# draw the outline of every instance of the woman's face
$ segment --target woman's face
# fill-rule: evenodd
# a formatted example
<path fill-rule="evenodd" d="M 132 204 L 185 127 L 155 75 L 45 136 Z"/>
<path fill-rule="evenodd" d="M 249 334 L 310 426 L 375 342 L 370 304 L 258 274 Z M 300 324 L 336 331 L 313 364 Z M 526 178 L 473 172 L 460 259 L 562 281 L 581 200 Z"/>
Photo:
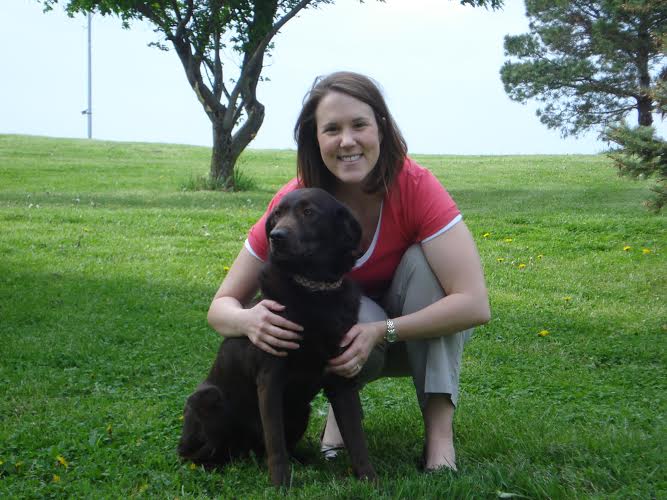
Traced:
<path fill-rule="evenodd" d="M 360 184 L 375 166 L 379 157 L 381 138 L 373 110 L 369 105 L 346 94 L 332 91 L 325 95 L 320 101 L 315 113 L 317 132 L 317 138 L 322 159 L 328 170 L 341 182 L 347 184 Z"/>

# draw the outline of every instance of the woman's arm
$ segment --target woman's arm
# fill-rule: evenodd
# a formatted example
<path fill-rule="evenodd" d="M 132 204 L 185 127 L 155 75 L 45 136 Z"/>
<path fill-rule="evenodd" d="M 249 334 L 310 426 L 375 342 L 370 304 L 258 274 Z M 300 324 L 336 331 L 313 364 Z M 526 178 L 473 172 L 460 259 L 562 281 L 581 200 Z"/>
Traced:
<path fill-rule="evenodd" d="M 263 300 L 251 308 L 245 308 L 257 292 L 262 262 L 253 256 L 245 247 L 242 248 L 214 297 L 208 312 L 208 321 L 210 326 L 224 337 L 233 337 L 246 336 L 258 347 L 265 351 L 278 356 L 288 355 L 276 349 L 297 349 L 300 345 L 296 342 L 301 338 L 298 334 L 302 327 L 276 314 L 283 310 L 284 306 L 272 300 Z"/>
<path fill-rule="evenodd" d="M 445 297 L 421 310 L 411 314 L 394 319 L 395 324 L 400 340 L 418 339 L 453 334 L 488 322 L 491 316 L 486 287 L 480 260 L 473 238 L 464 222 L 459 222 L 449 230 L 422 245 L 424 253 L 429 264 L 446 294 Z M 382 325 L 382 337 L 386 326 Z"/>
<path fill-rule="evenodd" d="M 463 222 L 459 222 L 449 230 L 422 245 L 427 260 L 446 294 L 444 298 L 416 312 L 393 319 L 400 340 L 413 340 L 453 334 L 487 322 L 490 318 L 490 307 L 479 255 L 470 232 Z M 358 323 L 346 335 L 342 344 L 349 347 L 344 353 L 330 361 L 330 370 L 342 376 L 351 376 L 356 374 L 355 367 L 365 363 L 373 347 L 382 342 L 386 331 L 386 322 Z"/>

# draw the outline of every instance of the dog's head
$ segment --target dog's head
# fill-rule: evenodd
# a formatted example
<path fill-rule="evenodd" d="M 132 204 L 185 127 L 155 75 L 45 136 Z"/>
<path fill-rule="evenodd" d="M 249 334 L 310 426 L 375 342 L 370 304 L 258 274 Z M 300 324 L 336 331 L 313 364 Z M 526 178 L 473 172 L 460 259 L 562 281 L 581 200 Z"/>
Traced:
<path fill-rule="evenodd" d="M 359 254 L 361 231 L 360 225 L 349 209 L 339 202 L 327 192 L 318 188 L 305 188 L 289 192 L 272 211 L 266 222 L 266 232 L 270 247 L 270 258 L 272 263 L 289 271 L 320 279 L 337 279 L 352 268 Z"/>

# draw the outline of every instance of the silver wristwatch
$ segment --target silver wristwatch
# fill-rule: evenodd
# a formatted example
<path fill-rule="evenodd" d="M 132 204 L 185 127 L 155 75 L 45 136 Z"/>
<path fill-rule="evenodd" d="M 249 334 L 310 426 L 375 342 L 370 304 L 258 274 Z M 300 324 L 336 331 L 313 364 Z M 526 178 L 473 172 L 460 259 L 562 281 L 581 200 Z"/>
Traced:
<path fill-rule="evenodd" d="M 386 319 L 386 331 L 384 336 L 384 340 L 388 343 L 395 343 L 398 339 L 398 335 L 394 323 L 391 319 Z"/>

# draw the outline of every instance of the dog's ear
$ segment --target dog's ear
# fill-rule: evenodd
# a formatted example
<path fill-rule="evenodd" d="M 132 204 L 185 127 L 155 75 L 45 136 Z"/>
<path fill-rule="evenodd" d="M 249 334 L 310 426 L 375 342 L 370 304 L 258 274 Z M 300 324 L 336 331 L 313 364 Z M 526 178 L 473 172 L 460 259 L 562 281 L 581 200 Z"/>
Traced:
<path fill-rule="evenodd" d="M 360 254 L 360 247 L 362 229 L 359 223 L 350 210 L 346 206 L 341 206 L 337 211 L 336 218 L 338 226 L 338 232 L 337 239 L 339 243 L 339 248 L 346 257 L 346 264 L 351 268 Z"/>

